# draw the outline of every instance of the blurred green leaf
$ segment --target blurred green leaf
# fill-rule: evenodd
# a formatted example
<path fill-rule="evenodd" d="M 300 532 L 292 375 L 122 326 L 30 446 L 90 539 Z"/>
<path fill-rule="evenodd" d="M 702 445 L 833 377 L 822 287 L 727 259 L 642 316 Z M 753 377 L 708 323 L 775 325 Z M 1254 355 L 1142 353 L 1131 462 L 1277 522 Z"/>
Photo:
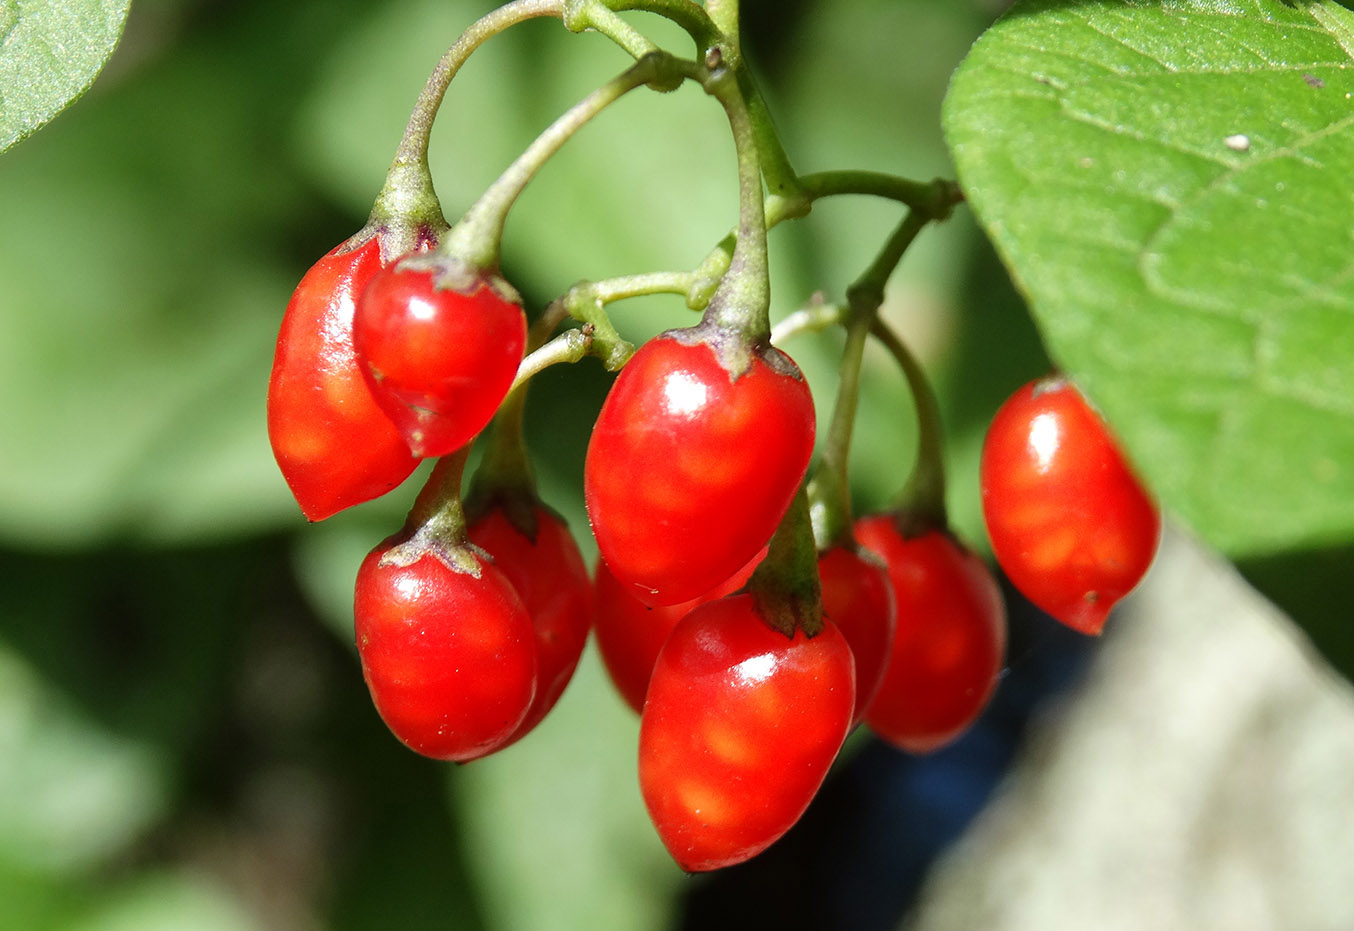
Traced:
<path fill-rule="evenodd" d="M 131 0 L 6 0 L 0 4 L 0 154 L 41 127 L 85 92 L 109 59 L 123 31 Z"/>
<path fill-rule="evenodd" d="M 126 845 L 150 824 L 169 803 L 169 772 L 153 747 L 114 735 L 86 718 L 67 698 L 49 686 L 8 646 L 0 643 L 0 761 L 0 858 L 24 869 L 59 874 L 89 868 Z"/>
<path fill-rule="evenodd" d="M 194 931 L 256 931 L 264 926 L 224 889 L 203 877 L 185 870 L 178 872 L 151 873 L 137 876 L 103 893 L 82 918 L 63 927 L 63 931 L 183 931 L 190 928 Z"/>
<path fill-rule="evenodd" d="M 254 530 L 298 517 L 268 451 L 263 410 L 271 349 L 286 298 L 300 274 L 277 249 L 279 227 L 296 208 L 295 192 L 276 163 L 263 163 L 254 152 L 259 106 L 246 95 L 219 93 L 222 76 L 232 65 L 215 50 L 200 48 L 151 67 L 0 159 L 0 279 L 6 283 L 0 302 L 0 430 L 0 536 L 14 542 L 47 544 L 85 542 L 120 533 L 160 539 L 188 539 Z"/>
<path fill-rule="evenodd" d="M 526 739 L 493 756 L 449 773 L 452 795 L 465 828 L 467 848 L 476 852 L 469 865 L 488 909 L 500 931 L 592 931 L 601 927 L 638 931 L 664 928 L 683 875 L 661 846 L 644 809 L 635 772 L 638 720 L 613 691 L 594 649 L 589 648 L 560 703 Z"/>
<path fill-rule="evenodd" d="M 1354 15 L 1330 2 L 1171 0 L 1161 3 L 1036 0 L 1018 5 L 978 42 L 955 76 L 944 109 L 945 130 L 971 207 L 1026 295 L 1053 360 L 1073 375 L 1107 415 L 1164 504 L 1210 541 L 1236 557 L 1354 538 L 1354 288 L 1349 242 L 1354 166 L 1354 69 L 1350 68 Z"/>

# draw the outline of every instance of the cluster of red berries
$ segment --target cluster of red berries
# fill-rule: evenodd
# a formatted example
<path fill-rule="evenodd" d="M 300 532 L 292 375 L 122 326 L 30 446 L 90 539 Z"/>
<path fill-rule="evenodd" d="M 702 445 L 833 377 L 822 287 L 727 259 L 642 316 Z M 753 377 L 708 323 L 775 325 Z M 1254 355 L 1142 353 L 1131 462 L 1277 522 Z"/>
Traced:
<path fill-rule="evenodd" d="M 592 629 L 617 690 L 641 716 L 638 777 L 654 823 L 674 858 L 687 870 L 709 870 L 747 860 L 782 836 L 808 807 L 852 727 L 862 722 L 908 752 L 929 752 L 951 741 L 971 724 L 991 697 L 1005 658 L 1005 608 L 989 568 L 947 531 L 902 512 L 856 520 L 852 542 L 829 546 L 817 556 L 821 612 L 809 623 L 784 622 L 774 583 L 756 584 L 754 573 L 805 479 L 815 444 L 814 406 L 806 381 L 788 355 L 710 323 L 663 334 L 640 347 L 617 378 L 592 431 L 585 467 L 585 502 L 601 556 L 593 582 L 569 530 L 527 485 L 460 500 L 462 453 L 504 402 L 524 353 L 526 329 L 520 301 L 503 281 L 428 251 L 438 231 L 420 231 L 410 252 L 392 260 L 380 229 L 361 234 L 321 259 L 300 283 L 284 317 L 269 392 L 269 432 L 278 463 L 305 515 L 314 521 L 384 493 L 407 479 L 421 458 L 444 457 L 403 530 L 373 549 L 357 573 L 354 626 L 363 673 L 377 709 L 394 734 L 415 751 L 441 760 L 470 761 L 505 747 L 529 732 L 560 698 Z M 1154 556 L 1160 518 L 1098 419 L 1069 381 L 1049 380 L 1025 387 L 996 415 L 983 453 L 983 504 L 997 558 L 1016 586 L 1047 612 L 1081 631 L 1098 632 L 1111 605 L 1134 586 Z"/>

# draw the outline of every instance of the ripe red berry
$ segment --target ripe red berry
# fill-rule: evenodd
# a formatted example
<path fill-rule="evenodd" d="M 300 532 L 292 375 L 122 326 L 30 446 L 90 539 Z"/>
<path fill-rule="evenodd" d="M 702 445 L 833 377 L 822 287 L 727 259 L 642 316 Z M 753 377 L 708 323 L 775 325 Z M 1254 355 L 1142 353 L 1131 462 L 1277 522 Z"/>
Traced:
<path fill-rule="evenodd" d="M 591 523 L 602 556 L 614 576 L 648 604 L 672 604 L 695 598 L 731 576 L 768 542 L 805 474 L 813 448 L 816 421 L 808 385 L 792 361 L 773 347 L 752 353 L 748 369 L 735 377 L 697 330 L 671 331 L 644 344 L 627 364 L 606 399 L 593 430 L 585 464 L 584 491 Z"/>
<path fill-rule="evenodd" d="M 394 424 L 376 404 L 357 364 L 352 335 L 355 300 L 383 262 L 379 237 L 373 236 L 355 249 L 336 248 L 317 262 L 304 276 L 286 308 L 277 342 L 267 399 L 268 433 L 276 460 L 305 517 L 316 522 L 348 507 L 379 496 L 399 485 L 418 465 Z"/>
<path fill-rule="evenodd" d="M 607 568 L 604 561 L 599 560 L 596 571 L 595 635 L 600 654 L 612 680 L 624 700 L 638 713 L 642 710 L 649 681 L 661 647 L 672 630 L 683 617 L 697 606 L 725 596 L 743 587 L 756 567 L 767 554 L 764 547 L 738 572 L 714 588 L 693 599 L 673 605 L 650 607 L 634 596 L 631 588 L 618 582 Z"/>
<path fill-rule="evenodd" d="M 1160 511 L 1138 481 L 1107 428 L 1070 381 L 1054 378 L 1025 385 L 999 409 L 987 433 L 980 466 L 983 511 L 996 559 L 1016 587 L 1038 607 L 1069 626 L 1088 634 L 1099 634 L 1112 606 L 1137 585 L 1151 564 L 1160 538 Z"/>
<path fill-rule="evenodd" d="M 854 673 L 850 648 L 829 620 L 813 639 L 798 630 L 792 639 L 765 624 L 751 595 L 741 593 L 698 606 L 675 627 L 659 655 L 642 715 L 639 743 L 639 776 L 642 793 L 660 838 L 681 867 L 689 872 L 711 870 L 745 861 L 771 845 L 800 818 L 821 785 L 847 733 L 854 703 Z"/>
<path fill-rule="evenodd" d="M 916 753 L 927 753 L 955 739 L 976 719 L 993 693 L 1005 658 L 1006 622 L 1003 598 L 992 574 L 984 563 L 945 532 L 929 530 L 914 536 L 904 536 L 892 515 L 877 515 L 860 519 L 855 526 L 857 540 L 885 561 L 897 604 L 897 626 L 883 682 L 866 714 L 866 722 L 874 732 L 900 748 Z"/>
<path fill-rule="evenodd" d="M 482 275 L 469 275 L 439 256 L 406 256 L 374 275 L 359 299 L 354 322 L 354 340 L 360 364 L 376 401 L 397 426 L 416 457 L 442 457 L 462 447 L 488 424 L 510 387 L 524 352 L 526 333 L 525 317 L 519 303 Z"/>
<path fill-rule="evenodd" d="M 397 547 L 402 537 L 392 537 L 373 549 L 358 571 L 355 601 L 355 635 L 364 676 L 378 712 L 395 736 L 418 753 L 441 760 L 467 761 L 484 756 L 510 742 L 531 707 L 537 680 L 537 652 L 530 618 L 511 582 L 488 560 L 466 549 L 478 574 L 454 569 L 435 547 L 411 554 Z"/>
<path fill-rule="evenodd" d="M 585 645 L 592 618 L 592 585 L 583 558 L 566 524 L 546 507 L 536 505 L 534 540 L 515 525 L 502 508 L 493 508 L 471 521 L 467 530 L 470 541 L 492 555 L 496 567 L 508 578 L 520 597 L 534 627 L 538 667 L 538 684 L 534 701 L 509 742 L 528 734 L 555 705 L 573 674 Z"/>
<path fill-rule="evenodd" d="M 856 699 L 852 722 L 853 726 L 861 720 L 882 684 L 895 633 L 896 609 L 893 591 L 885 566 L 867 551 L 862 553 L 845 546 L 834 546 L 821 553 L 818 560 L 823 612 L 839 629 L 851 648 L 855 662 L 856 684 Z"/>

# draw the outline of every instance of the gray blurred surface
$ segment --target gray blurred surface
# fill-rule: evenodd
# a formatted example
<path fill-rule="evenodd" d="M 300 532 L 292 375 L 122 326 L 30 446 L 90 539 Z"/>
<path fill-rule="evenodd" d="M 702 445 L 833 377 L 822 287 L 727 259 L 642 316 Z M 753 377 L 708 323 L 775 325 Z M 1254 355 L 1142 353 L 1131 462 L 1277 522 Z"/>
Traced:
<path fill-rule="evenodd" d="M 1354 691 L 1317 659 L 1292 623 L 1246 585 L 1227 562 L 1201 549 L 1178 532 L 1168 531 L 1157 563 L 1142 587 L 1112 620 L 1106 646 L 1080 691 L 1037 723 L 1022 759 L 992 805 L 932 875 L 909 927 L 917 931 L 952 929 L 1145 929 L 1331 931 L 1354 928 Z"/>

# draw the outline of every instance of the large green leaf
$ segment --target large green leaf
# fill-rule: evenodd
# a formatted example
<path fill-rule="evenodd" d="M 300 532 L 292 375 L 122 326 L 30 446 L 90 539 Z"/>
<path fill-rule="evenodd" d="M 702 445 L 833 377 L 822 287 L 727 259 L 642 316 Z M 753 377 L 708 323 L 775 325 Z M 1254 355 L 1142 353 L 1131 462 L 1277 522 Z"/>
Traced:
<path fill-rule="evenodd" d="M 1354 538 L 1354 160 L 1354 14 L 1329 2 L 1286 5 L 1276 0 L 1165 0 L 1154 2 L 1035 0 L 1018 5 L 977 43 L 952 80 L 943 119 L 962 185 L 976 214 L 1027 297 L 1051 356 L 1099 403 L 1166 507 L 1233 557 L 1326 546 Z"/>
<path fill-rule="evenodd" d="M 111 55 L 121 35 L 131 0 L 6 0 L 0 3 L 0 153 L 34 132 L 87 90 Z"/>

